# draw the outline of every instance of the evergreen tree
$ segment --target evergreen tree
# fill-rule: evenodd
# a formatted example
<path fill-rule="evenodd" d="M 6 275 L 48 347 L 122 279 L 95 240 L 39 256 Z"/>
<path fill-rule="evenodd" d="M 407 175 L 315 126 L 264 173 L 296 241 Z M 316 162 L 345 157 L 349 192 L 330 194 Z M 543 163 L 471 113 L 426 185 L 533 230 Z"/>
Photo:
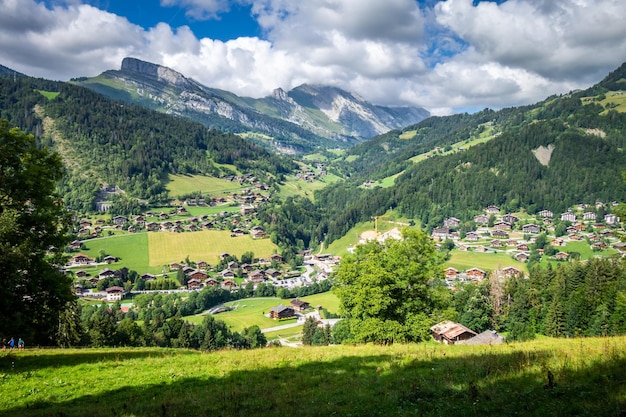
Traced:
<path fill-rule="evenodd" d="M 317 320 L 312 316 L 308 316 L 305 321 L 302 332 L 302 341 L 303 345 L 312 345 L 317 328 Z"/>

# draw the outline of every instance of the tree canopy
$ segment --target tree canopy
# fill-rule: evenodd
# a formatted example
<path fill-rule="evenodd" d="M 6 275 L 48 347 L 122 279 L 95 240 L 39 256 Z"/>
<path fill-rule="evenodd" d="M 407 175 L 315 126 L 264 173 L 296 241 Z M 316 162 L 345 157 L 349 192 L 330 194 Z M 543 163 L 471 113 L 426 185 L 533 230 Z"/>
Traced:
<path fill-rule="evenodd" d="M 355 253 L 343 258 L 338 268 L 335 282 L 342 312 L 349 319 L 352 339 L 358 342 L 390 343 L 395 342 L 424 340 L 427 336 L 429 327 L 449 305 L 450 299 L 444 296 L 437 284 L 442 277 L 441 260 L 431 239 L 422 230 L 406 228 L 403 232 L 403 240 L 390 239 L 383 243 L 373 241 L 357 246 Z"/>
<path fill-rule="evenodd" d="M 62 163 L 58 155 L 44 148 L 38 148 L 33 137 L 11 127 L 7 121 L 0 119 L 0 269 L 3 278 L 0 287 L 0 333 L 3 337 L 20 336 L 26 338 L 31 343 L 48 343 L 54 335 L 59 321 L 59 315 L 67 303 L 73 299 L 70 279 L 60 271 L 63 260 L 63 249 L 68 241 L 67 230 L 69 223 L 69 215 L 54 192 L 57 183 L 63 175 Z"/>

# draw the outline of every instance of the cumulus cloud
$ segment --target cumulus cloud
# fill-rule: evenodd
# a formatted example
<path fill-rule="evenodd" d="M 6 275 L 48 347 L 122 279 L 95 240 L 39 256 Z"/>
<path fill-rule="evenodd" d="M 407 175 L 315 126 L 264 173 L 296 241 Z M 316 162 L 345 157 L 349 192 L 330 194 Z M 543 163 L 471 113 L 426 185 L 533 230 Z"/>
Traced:
<path fill-rule="evenodd" d="M 525 104 L 543 99 L 548 95 L 590 85 L 626 60 L 626 28 L 621 0 L 509 0 L 502 3 L 482 2 L 475 5 L 473 0 L 422 1 L 408 0 L 234 0 L 239 4 L 249 6 L 263 33 L 263 38 L 245 37 L 223 41 L 199 37 L 187 26 L 173 27 L 163 22 L 144 29 L 121 17 L 75 0 L 56 1 L 48 7 L 40 0 L 0 0 L 0 63 L 26 74 L 55 79 L 95 75 L 105 70 L 118 68 L 123 57 L 133 56 L 170 67 L 209 86 L 229 90 L 241 95 L 261 97 L 278 87 L 289 89 L 305 82 L 334 85 L 356 92 L 372 102 L 389 105 L 404 104 L 421 105 L 439 114 L 457 110 Z M 182 7 L 191 20 L 219 18 L 234 2 L 225 0 L 160 0 L 163 7 Z"/>

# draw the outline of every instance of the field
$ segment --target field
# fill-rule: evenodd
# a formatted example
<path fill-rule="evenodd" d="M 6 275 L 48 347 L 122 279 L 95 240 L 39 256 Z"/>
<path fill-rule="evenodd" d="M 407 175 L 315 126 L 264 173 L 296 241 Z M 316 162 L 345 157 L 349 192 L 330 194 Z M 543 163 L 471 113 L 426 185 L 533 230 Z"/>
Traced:
<path fill-rule="evenodd" d="M 191 261 L 204 260 L 210 263 L 218 263 L 220 254 L 227 253 L 239 257 L 247 251 L 252 251 L 256 257 L 268 257 L 276 251 L 276 246 L 268 239 L 253 240 L 249 235 L 237 237 L 230 237 L 230 231 L 213 231 L 203 230 L 198 232 L 188 233 L 160 232 L 148 233 L 149 241 L 149 266 L 156 266 L 183 260 L 188 256 Z"/>
<path fill-rule="evenodd" d="M 468 252 L 453 250 L 451 253 L 451 258 L 445 263 L 445 267 L 453 267 L 459 270 L 466 270 L 473 267 L 485 270 L 492 270 L 512 266 L 522 271 L 527 271 L 526 265 L 512 258 L 511 254 L 503 253 L 488 253 Z"/>
<path fill-rule="evenodd" d="M 297 178 L 293 176 L 288 176 L 286 182 L 280 186 L 280 196 L 282 199 L 298 195 L 299 196 L 305 196 L 313 200 L 313 195 L 315 191 L 325 188 L 328 185 L 336 182 L 340 180 L 340 178 L 332 174 L 328 174 L 320 180 L 309 182 Z"/>
<path fill-rule="evenodd" d="M 526 343 L 513 343 L 496 346 L 447 346 L 434 343 L 290 348 L 271 348 L 248 351 L 231 350 L 209 353 L 195 351 L 151 348 L 125 349 L 28 349 L 24 352 L 0 352 L 0 415 L 7 416 L 275 416 L 301 415 L 306 416 L 490 416 L 621 416 L 626 408 L 626 352 L 623 348 L 626 337 L 612 338 L 562 339 L 544 339 Z"/>
<path fill-rule="evenodd" d="M 239 257 L 246 251 L 252 251 L 256 257 L 268 257 L 277 250 L 275 245 L 268 239 L 253 240 L 249 235 L 231 238 L 229 231 L 204 230 L 196 232 L 175 233 L 171 232 L 155 232 L 117 235 L 104 238 L 94 239 L 83 241 L 88 249 L 80 252 L 93 258 L 97 257 L 102 250 L 105 254 L 117 257 L 119 261 L 105 267 L 116 269 L 123 267 L 142 273 L 162 273 L 163 266 L 173 262 L 183 261 L 188 255 L 191 261 L 204 260 L 215 265 L 219 260 L 219 255 L 226 252 Z M 89 272 L 98 271 L 105 266 L 81 268 Z"/>
<path fill-rule="evenodd" d="M 204 195 L 219 194 L 238 192 L 245 187 L 236 182 L 232 182 L 227 180 L 209 176 L 195 175 L 169 175 L 169 181 L 166 188 L 172 196 L 178 196 L 186 194 L 190 194 L 199 191 Z"/>
<path fill-rule="evenodd" d="M 253 325 L 257 325 L 262 329 L 295 323 L 296 319 L 277 321 L 264 316 L 271 308 L 280 305 L 278 304 L 288 305 L 291 300 L 274 297 L 262 297 L 260 298 L 250 298 L 224 303 L 228 306 L 236 307 L 236 309 L 227 312 L 216 314 L 216 318 L 223 321 L 233 330 L 238 332 Z M 338 310 L 339 302 L 336 296 L 330 292 L 299 298 L 307 301 L 314 307 L 321 305 L 335 314 Z M 198 315 L 184 318 L 187 320 L 196 323 L 202 322 L 203 316 Z M 297 327 L 297 334 L 301 331 L 301 327 Z"/>

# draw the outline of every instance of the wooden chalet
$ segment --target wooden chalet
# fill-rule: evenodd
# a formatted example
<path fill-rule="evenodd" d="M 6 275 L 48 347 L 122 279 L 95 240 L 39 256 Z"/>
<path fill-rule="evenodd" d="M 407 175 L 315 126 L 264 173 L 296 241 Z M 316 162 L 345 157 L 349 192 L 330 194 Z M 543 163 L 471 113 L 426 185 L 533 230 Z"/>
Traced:
<path fill-rule="evenodd" d="M 110 287 L 105 290 L 107 295 L 106 297 L 108 302 L 109 301 L 118 301 L 122 299 L 125 293 L 124 288 L 117 286 L 112 286 L 114 287 Z"/>
<path fill-rule="evenodd" d="M 446 320 L 435 325 L 430 328 L 433 337 L 438 343 L 454 344 L 460 341 L 467 340 L 477 335 L 474 331 L 458 323 Z"/>
<path fill-rule="evenodd" d="M 309 308 L 310 307 L 310 303 L 306 302 L 297 298 L 293 300 L 291 300 L 290 305 L 294 310 L 295 311 L 303 311 Z"/>

